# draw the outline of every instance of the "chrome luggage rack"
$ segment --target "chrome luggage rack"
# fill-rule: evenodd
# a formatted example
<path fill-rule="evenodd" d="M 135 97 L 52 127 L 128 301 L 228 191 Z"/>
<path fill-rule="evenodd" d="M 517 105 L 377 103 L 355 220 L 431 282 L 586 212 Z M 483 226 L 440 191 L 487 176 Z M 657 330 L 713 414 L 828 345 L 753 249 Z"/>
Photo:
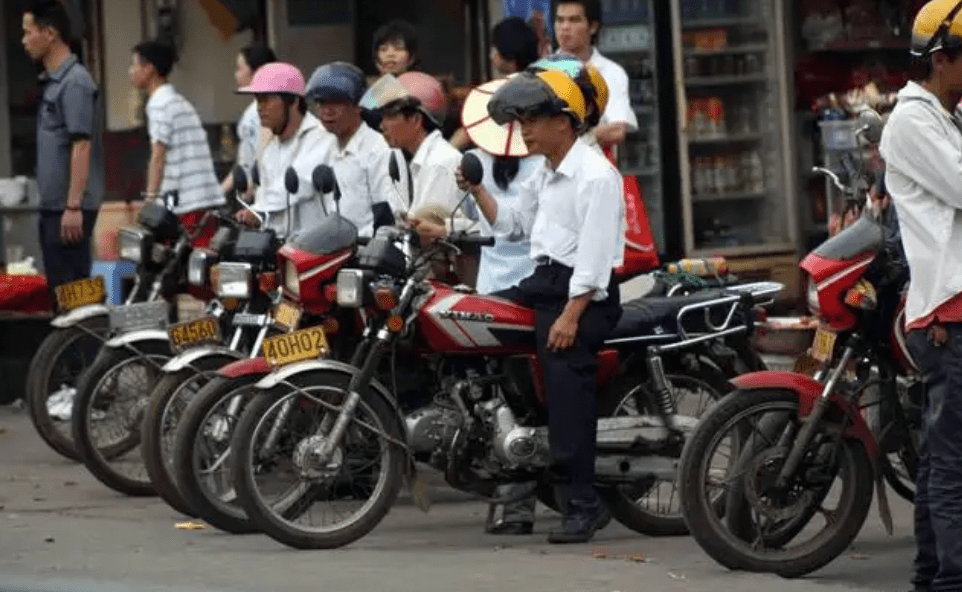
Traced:
<path fill-rule="evenodd" d="M 110 307 L 108 312 L 111 330 L 117 333 L 151 329 L 166 330 L 169 320 L 169 303 L 164 300 L 151 301 L 134 303 Z"/>
<path fill-rule="evenodd" d="M 742 323 L 734 324 L 735 314 L 740 309 L 748 309 L 773 303 L 775 295 L 784 290 L 784 284 L 778 282 L 767 281 L 741 284 L 714 289 L 728 294 L 716 298 L 686 305 L 680 308 L 676 316 L 677 332 L 633 336 L 607 340 L 605 345 L 634 344 L 661 344 L 658 349 L 665 351 L 685 348 L 694 344 L 747 331 L 750 323 L 747 319 Z M 690 332 L 685 330 L 684 321 L 700 311 L 704 314 L 704 324 L 709 328 L 707 332 Z M 716 325 L 711 318 L 711 312 L 721 306 L 727 305 L 728 309 L 723 322 Z M 747 294 L 751 299 L 750 306 L 745 303 Z"/>

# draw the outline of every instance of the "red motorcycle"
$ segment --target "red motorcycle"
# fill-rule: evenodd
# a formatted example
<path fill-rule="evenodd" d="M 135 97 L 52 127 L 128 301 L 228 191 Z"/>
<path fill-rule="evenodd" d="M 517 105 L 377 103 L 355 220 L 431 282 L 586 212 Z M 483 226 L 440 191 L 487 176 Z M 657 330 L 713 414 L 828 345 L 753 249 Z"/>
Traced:
<path fill-rule="evenodd" d="M 875 487 L 884 524 L 891 533 L 891 523 L 883 477 L 901 494 L 910 498 L 918 456 L 921 424 L 921 389 L 917 379 L 918 370 L 905 343 L 904 293 L 907 271 L 896 226 L 878 222 L 866 209 L 861 218 L 818 247 L 800 263 L 808 276 L 807 305 L 820 320 L 810 354 L 821 367 L 813 376 L 792 372 L 761 372 L 745 374 L 732 380 L 736 389 L 706 415 L 687 442 L 679 471 L 682 505 L 695 540 L 718 562 L 729 568 L 798 577 L 816 571 L 841 554 L 856 537 L 869 512 Z M 834 486 L 838 495 L 828 495 Z"/>
<path fill-rule="evenodd" d="M 412 249 L 416 233 L 384 227 L 359 253 L 357 265 L 338 272 L 337 303 L 346 308 L 373 307 L 379 314 L 369 316 L 363 340 L 351 365 L 332 360 L 306 360 L 281 367 L 256 385 L 263 392 L 248 404 L 233 435 L 233 482 L 242 506 L 257 526 L 274 539 L 295 548 L 332 548 L 349 544 L 371 531 L 391 508 L 405 475 L 413 485 L 415 499 L 426 505 L 425 491 L 416 478 L 415 460 L 442 470 L 449 485 L 490 499 L 499 483 L 538 482 L 544 492 L 548 450 L 544 388 L 536 355 L 533 310 L 508 301 L 428 279 L 432 261 L 493 243 L 492 239 L 458 233 L 421 249 Z M 690 355 L 730 336 L 750 336 L 754 307 L 782 290 L 781 284 L 767 283 L 704 291 L 688 296 L 642 298 L 625 304 L 621 321 L 598 358 L 599 408 L 597 469 L 599 491 L 615 518 L 638 532 L 672 535 L 685 530 L 683 519 L 644 505 L 648 494 L 673 482 L 682 445 L 703 409 L 724 390 L 726 376 Z M 415 400 L 401 394 L 393 379 L 406 373 L 417 373 Z M 306 525 L 301 520 L 319 518 L 332 508 L 334 524 Z M 679 399 L 688 392 L 708 395 L 688 406 Z"/>

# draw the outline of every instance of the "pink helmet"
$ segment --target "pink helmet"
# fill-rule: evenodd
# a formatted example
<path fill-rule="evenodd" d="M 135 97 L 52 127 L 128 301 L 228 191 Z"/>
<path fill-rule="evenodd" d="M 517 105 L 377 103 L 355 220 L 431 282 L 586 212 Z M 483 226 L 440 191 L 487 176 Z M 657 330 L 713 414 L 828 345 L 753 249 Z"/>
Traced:
<path fill-rule="evenodd" d="M 420 101 L 421 110 L 432 119 L 436 125 L 441 125 L 444 118 L 447 106 L 447 97 L 441 84 L 436 78 L 422 72 L 411 71 L 402 74 L 396 79 L 403 85 L 410 95 Z"/>
<path fill-rule="evenodd" d="M 300 69 L 290 64 L 278 62 L 265 64 L 256 70 L 250 85 L 241 88 L 236 92 L 244 94 L 267 93 L 290 94 L 300 97 L 305 95 L 305 81 Z"/>

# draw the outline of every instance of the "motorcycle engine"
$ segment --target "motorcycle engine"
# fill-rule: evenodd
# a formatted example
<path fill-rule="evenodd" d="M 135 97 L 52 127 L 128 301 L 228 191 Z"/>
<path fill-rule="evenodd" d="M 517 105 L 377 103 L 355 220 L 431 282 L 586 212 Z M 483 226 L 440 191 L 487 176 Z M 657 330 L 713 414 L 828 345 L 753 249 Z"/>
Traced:
<path fill-rule="evenodd" d="M 518 425 L 515 415 L 509 406 L 500 400 L 490 400 L 479 405 L 493 431 L 492 438 L 492 450 L 497 460 L 509 469 L 547 466 L 549 458 L 549 446 L 546 427 L 535 428 Z"/>
<path fill-rule="evenodd" d="M 406 418 L 408 445 L 412 453 L 417 454 L 431 453 L 437 450 L 447 450 L 450 446 L 456 433 L 461 426 L 463 419 L 461 413 L 457 410 L 433 404 L 410 413 Z"/>

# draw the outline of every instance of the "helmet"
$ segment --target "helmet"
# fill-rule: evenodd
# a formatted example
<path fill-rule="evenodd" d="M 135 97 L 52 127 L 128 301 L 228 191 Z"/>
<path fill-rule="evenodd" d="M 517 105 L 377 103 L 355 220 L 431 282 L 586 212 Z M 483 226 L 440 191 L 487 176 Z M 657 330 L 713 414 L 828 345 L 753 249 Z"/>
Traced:
<path fill-rule="evenodd" d="M 250 85 L 240 88 L 237 92 L 243 94 L 270 93 L 287 94 L 304 97 L 305 84 L 303 76 L 299 69 L 288 63 L 274 62 L 263 65 L 255 72 Z"/>
<path fill-rule="evenodd" d="M 962 49 L 962 0 L 931 0 L 922 7 L 917 14 L 912 27 L 911 53 L 916 56 L 923 56 L 939 50 L 958 50 Z"/>
<path fill-rule="evenodd" d="M 516 120 L 525 115 L 552 114 L 565 113 L 572 117 L 577 128 L 581 128 L 585 122 L 586 112 L 585 98 L 580 88 L 567 74 L 554 69 L 537 72 L 527 71 L 513 77 L 497 90 L 488 104 L 488 111 L 494 121 L 501 124 Z"/>
<path fill-rule="evenodd" d="M 432 76 L 419 72 L 406 72 L 398 77 L 388 74 L 384 75 L 371 86 L 360 100 L 360 107 L 371 110 L 380 109 L 391 111 L 406 107 L 412 107 L 421 112 L 437 126 L 441 125 L 447 106 L 447 100 L 440 82 Z"/>
<path fill-rule="evenodd" d="M 562 71 L 574 80 L 583 93 L 590 112 L 586 119 L 586 124 L 589 128 L 597 125 L 607 106 L 609 93 L 607 85 L 599 70 L 593 64 L 581 62 L 575 55 L 559 52 L 541 59 L 529 66 L 529 70 L 536 72 L 550 69 Z"/>
<path fill-rule="evenodd" d="M 328 100 L 341 100 L 356 104 L 360 100 L 367 88 L 365 75 L 359 68 L 352 64 L 345 62 L 335 62 L 319 66 L 311 76 L 305 92 L 308 98 L 318 102 Z"/>
<path fill-rule="evenodd" d="M 513 74 L 507 79 L 497 79 L 481 85 L 471 90 L 465 99 L 461 114 L 461 122 L 471 141 L 484 151 L 495 156 L 521 157 L 529 155 L 517 122 L 513 121 L 502 124 L 496 123 L 488 112 L 488 104 L 497 90 L 518 74 Z"/>

